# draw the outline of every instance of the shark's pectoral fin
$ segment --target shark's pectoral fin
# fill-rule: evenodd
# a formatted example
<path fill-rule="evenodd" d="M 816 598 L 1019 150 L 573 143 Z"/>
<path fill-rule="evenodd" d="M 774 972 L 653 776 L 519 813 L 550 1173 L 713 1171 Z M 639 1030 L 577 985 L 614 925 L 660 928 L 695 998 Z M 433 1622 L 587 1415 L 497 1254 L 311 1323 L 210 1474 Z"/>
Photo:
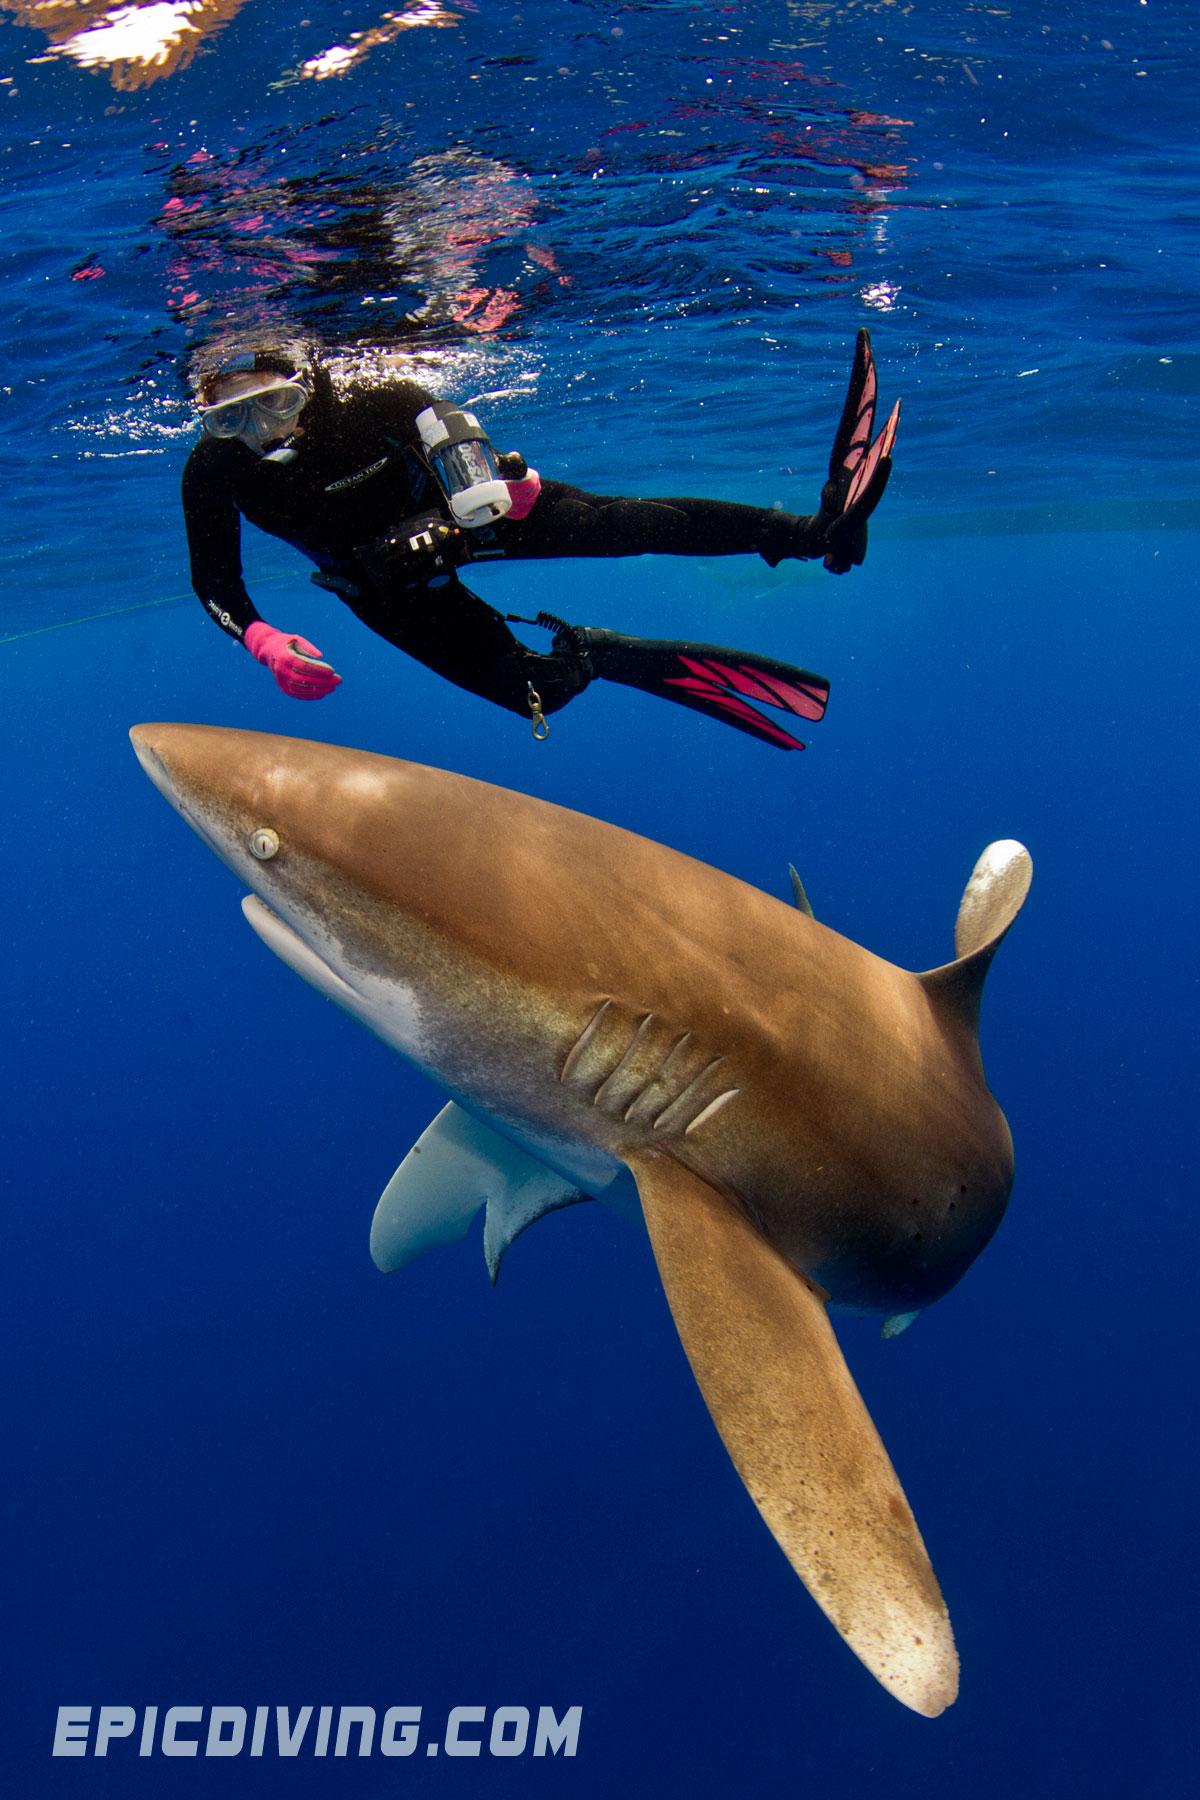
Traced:
<path fill-rule="evenodd" d="M 640 1151 L 628 1158 L 676 1327 L 710 1412 L 738 1471 L 773 1534 L 818 1603 L 873 1675 L 900 1701 L 928 1717 L 941 1713 L 956 1697 L 958 1663 L 947 1611 L 910 1508 L 839 1350 L 819 1292 L 785 1263 L 736 1206 L 664 1152 Z"/>
<path fill-rule="evenodd" d="M 585 1198 L 562 1177 L 450 1101 L 436 1117 L 399 1166 L 380 1199 L 372 1222 L 370 1244 L 373 1261 L 385 1273 L 400 1268 L 429 1248 L 462 1239 L 480 1206 L 488 1205 L 484 1254 L 494 1283 L 504 1254 L 514 1239 L 541 1215 Z"/>

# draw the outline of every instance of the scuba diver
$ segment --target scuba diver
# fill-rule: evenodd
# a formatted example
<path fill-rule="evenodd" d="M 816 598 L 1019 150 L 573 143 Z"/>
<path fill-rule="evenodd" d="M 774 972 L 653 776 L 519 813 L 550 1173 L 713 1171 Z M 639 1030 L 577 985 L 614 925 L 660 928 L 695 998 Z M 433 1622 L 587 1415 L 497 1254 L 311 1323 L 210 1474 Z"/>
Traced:
<path fill-rule="evenodd" d="M 532 620 L 496 611 L 462 582 L 460 568 L 487 561 L 656 554 L 715 556 L 756 553 L 772 568 L 787 559 L 822 559 L 827 570 L 842 575 L 865 559 L 868 520 L 887 486 L 900 403 L 873 438 L 877 379 L 867 331 L 859 331 L 849 388 L 818 510 L 811 516 L 699 498 L 636 499 L 593 494 L 540 476 L 517 454 L 497 455 L 475 416 L 402 379 L 337 389 L 324 365 L 267 349 L 225 362 L 201 381 L 198 399 L 203 432 L 185 467 L 182 488 L 193 587 L 212 619 L 271 671 L 282 691 L 299 700 L 323 699 L 342 679 L 311 642 L 261 620 L 242 581 L 241 518 L 294 546 L 317 566 L 311 580 L 339 596 L 369 628 L 450 681 L 530 720 L 539 740 L 550 731 L 546 719 L 597 678 L 622 683 L 696 709 L 784 749 L 804 748 L 799 739 L 750 704 L 757 700 L 796 718 L 818 721 L 825 710 L 829 685 L 820 676 L 754 653 L 683 641 L 647 640 L 569 622 L 543 611 Z M 509 630 L 509 622 L 537 625 L 554 634 L 548 652 L 530 649 Z"/>

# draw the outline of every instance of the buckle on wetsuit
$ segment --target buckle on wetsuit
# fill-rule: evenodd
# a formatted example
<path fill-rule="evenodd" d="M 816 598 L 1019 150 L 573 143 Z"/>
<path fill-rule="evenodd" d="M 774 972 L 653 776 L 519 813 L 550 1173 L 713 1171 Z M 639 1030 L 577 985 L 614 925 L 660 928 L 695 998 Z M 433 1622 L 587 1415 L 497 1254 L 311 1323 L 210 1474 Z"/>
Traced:
<path fill-rule="evenodd" d="M 531 682 L 527 682 L 527 704 L 531 717 L 532 735 L 537 742 L 544 742 L 550 734 L 550 726 L 545 717 L 540 694 Z"/>

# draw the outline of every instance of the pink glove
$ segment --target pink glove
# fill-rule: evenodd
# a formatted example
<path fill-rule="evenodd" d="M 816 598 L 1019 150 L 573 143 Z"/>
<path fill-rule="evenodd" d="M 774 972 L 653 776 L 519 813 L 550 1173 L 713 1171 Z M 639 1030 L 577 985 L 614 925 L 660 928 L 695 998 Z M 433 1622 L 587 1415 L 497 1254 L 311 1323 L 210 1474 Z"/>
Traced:
<path fill-rule="evenodd" d="M 243 639 L 246 648 L 257 661 L 270 669 L 282 691 L 291 697 L 303 700 L 317 700 L 330 694 L 342 679 L 327 662 L 322 660 L 320 651 L 304 638 L 288 634 L 258 619 L 246 629 Z"/>
<path fill-rule="evenodd" d="M 534 469 L 527 469 L 523 478 L 507 480 L 506 484 L 511 500 L 511 506 L 507 516 L 514 521 L 519 521 L 528 515 L 540 494 L 541 486 L 540 474 Z"/>

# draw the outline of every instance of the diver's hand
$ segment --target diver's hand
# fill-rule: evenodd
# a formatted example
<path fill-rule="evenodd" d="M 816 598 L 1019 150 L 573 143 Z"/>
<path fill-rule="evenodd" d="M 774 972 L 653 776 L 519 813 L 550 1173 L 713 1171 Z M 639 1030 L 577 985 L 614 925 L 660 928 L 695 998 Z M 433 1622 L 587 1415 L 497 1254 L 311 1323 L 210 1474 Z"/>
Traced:
<path fill-rule="evenodd" d="M 877 393 L 877 376 L 868 333 L 865 329 L 858 332 L 853 367 L 843 411 L 831 454 L 828 479 L 822 491 L 820 508 L 815 520 L 826 570 L 839 575 L 864 562 L 867 546 L 867 521 L 883 496 L 892 470 L 892 454 L 901 408 L 897 401 L 879 435 L 872 441 Z"/>
<path fill-rule="evenodd" d="M 353 557 L 355 572 L 368 589 L 406 590 L 446 581 L 460 563 L 470 560 L 471 546 L 465 529 L 436 512 L 427 512 L 402 521 L 381 537 L 356 547 Z"/>
<path fill-rule="evenodd" d="M 470 547 L 461 526 L 435 518 L 424 521 L 403 541 L 409 556 L 422 563 L 427 563 L 431 571 L 452 568 L 469 559 Z"/>
<path fill-rule="evenodd" d="M 258 619 L 246 629 L 243 639 L 246 648 L 257 661 L 269 668 L 282 691 L 291 697 L 303 700 L 317 700 L 330 694 L 342 679 L 321 656 L 321 652 L 303 637 L 288 634 Z"/>
<path fill-rule="evenodd" d="M 524 457 L 518 452 L 502 453 L 497 458 L 498 469 L 507 486 L 510 498 L 510 507 L 507 517 L 516 522 L 526 517 L 537 500 L 541 490 L 541 479 L 537 470 L 529 467 Z"/>

